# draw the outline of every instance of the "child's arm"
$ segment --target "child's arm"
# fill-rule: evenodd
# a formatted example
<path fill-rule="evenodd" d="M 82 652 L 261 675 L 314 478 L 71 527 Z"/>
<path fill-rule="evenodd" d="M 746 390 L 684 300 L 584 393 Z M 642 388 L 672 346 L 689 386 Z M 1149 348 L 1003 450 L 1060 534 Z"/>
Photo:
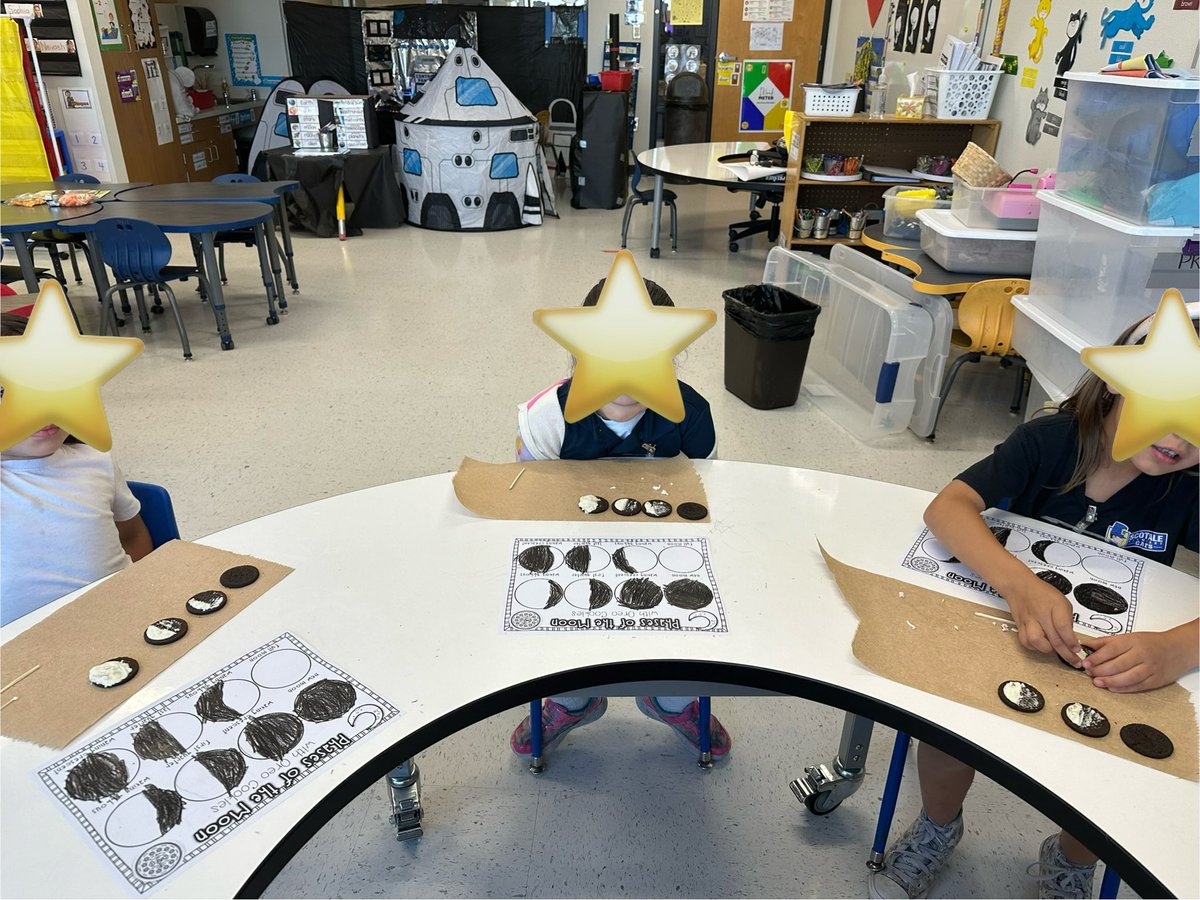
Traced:
<path fill-rule="evenodd" d="M 1134 692 L 1148 690 L 1172 683 L 1185 673 L 1200 665 L 1200 618 L 1164 632 L 1137 632 L 1088 640 L 1095 649 L 1083 666 L 1096 686 L 1116 692 Z"/>
<path fill-rule="evenodd" d="M 132 518 L 125 521 L 117 521 L 116 525 L 122 547 L 131 558 L 135 562 L 152 552 L 153 548 L 152 541 L 147 528 L 140 514 L 135 514 Z"/>
<path fill-rule="evenodd" d="M 965 482 L 956 479 L 940 492 L 927 509 L 924 518 L 926 524 L 942 544 L 998 591 L 1008 604 L 1018 628 L 1018 637 L 1024 647 L 1046 653 L 1055 652 L 1063 659 L 1078 667 L 1079 642 L 1073 630 L 1073 616 L 1070 604 L 1058 590 L 1039 578 L 998 542 L 980 515 L 987 506 L 979 494 Z"/>

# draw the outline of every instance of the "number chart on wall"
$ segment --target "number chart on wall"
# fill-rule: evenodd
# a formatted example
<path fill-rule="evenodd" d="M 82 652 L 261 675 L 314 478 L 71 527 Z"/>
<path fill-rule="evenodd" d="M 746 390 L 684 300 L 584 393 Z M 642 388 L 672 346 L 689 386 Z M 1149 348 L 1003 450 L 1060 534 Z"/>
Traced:
<path fill-rule="evenodd" d="M 397 712 L 393 706 L 287 633 L 146 709 L 38 772 L 42 782 L 135 893 L 146 893 L 191 862 Z"/>
<path fill-rule="evenodd" d="M 707 541 L 702 538 L 576 539 L 518 538 L 514 542 L 502 630 L 506 632 L 641 631 L 727 632 L 727 621 L 712 570 Z"/>
<path fill-rule="evenodd" d="M 1039 530 L 1024 523 L 985 515 L 983 519 L 1001 545 L 1042 579 L 1062 593 L 1072 605 L 1076 627 L 1101 635 L 1119 634 L 1133 629 L 1144 562 L 1135 556 Z M 999 596 L 997 591 L 955 557 L 925 528 L 920 533 L 902 561 L 902 566 L 994 597 Z"/>

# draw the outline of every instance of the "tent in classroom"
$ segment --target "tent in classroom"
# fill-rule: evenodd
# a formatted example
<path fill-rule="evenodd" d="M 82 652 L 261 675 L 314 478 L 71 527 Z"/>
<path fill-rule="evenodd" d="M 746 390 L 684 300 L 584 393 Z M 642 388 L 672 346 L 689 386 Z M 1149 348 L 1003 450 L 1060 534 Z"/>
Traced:
<path fill-rule="evenodd" d="M 472 48 L 460 46 L 453 51 L 419 97 L 405 107 L 395 122 L 410 223 L 428 228 L 457 231 L 495 231 L 542 224 L 543 214 L 555 215 L 551 181 L 539 141 L 539 123 Z"/>
<path fill-rule="evenodd" d="M 262 111 L 248 159 L 247 172 L 265 180 L 268 176 L 264 159 L 260 171 L 254 171 L 261 153 L 266 150 L 292 145 L 287 119 L 287 99 L 294 96 L 309 95 L 348 95 L 349 91 L 336 82 L 328 79 L 319 79 L 307 88 L 299 80 L 288 78 L 277 83 L 268 95 Z"/>

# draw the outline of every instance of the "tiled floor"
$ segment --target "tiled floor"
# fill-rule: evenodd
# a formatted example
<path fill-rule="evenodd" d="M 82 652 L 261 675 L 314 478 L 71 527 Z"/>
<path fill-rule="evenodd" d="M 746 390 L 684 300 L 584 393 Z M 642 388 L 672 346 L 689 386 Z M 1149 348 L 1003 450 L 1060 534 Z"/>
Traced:
<path fill-rule="evenodd" d="M 196 359 L 184 364 L 171 322 L 159 318 L 142 357 L 103 390 L 118 457 L 129 477 L 169 485 L 185 539 L 282 508 L 380 483 L 454 469 L 465 455 L 498 462 L 512 458 L 515 405 L 565 373 L 567 355 L 531 323 L 538 306 L 576 305 L 611 263 L 622 211 L 571 210 L 564 196 L 560 218 L 538 228 L 486 235 L 433 233 L 413 228 L 370 232 L 345 242 L 296 236 L 301 289 L 280 325 L 268 327 L 252 252 L 229 250 L 228 313 L 238 349 L 219 352 L 210 314 L 185 287 L 182 296 Z M 507 736 L 522 714 L 518 709 L 474 725 L 422 754 L 426 837 L 404 845 L 393 841 L 382 785 L 357 799 L 313 839 L 273 883 L 269 896 L 865 896 L 867 857 L 892 735 L 878 728 L 869 778 L 860 792 L 827 818 L 812 817 L 792 797 L 787 784 L 807 764 L 828 761 L 837 743 L 842 714 L 801 700 L 718 697 L 713 705 L 735 739 L 731 760 L 706 775 L 669 731 L 639 715 L 630 699 L 613 700 L 606 718 L 566 740 L 541 778 L 530 776 L 507 748 Z M 935 489 L 992 448 L 1016 423 L 1007 410 L 1011 376 L 991 363 L 968 367 L 960 376 L 933 445 L 907 432 L 869 446 L 858 442 L 806 401 L 772 413 L 753 410 L 722 389 L 722 321 L 688 350 L 679 375 L 711 400 L 722 458 L 811 467 Z M 652 261 L 647 254 L 649 210 L 636 210 L 630 241 L 643 275 L 661 283 L 679 303 L 722 309 L 722 289 L 759 281 L 767 249 L 761 236 L 733 255 L 726 250 L 725 225 L 745 213 L 743 200 L 711 188 L 679 187 L 680 251 Z M 935 896 L 1032 896 L 1024 870 L 1051 823 L 982 778 L 967 806 L 967 837 Z M 906 783 L 897 824 L 906 824 L 916 808 L 915 773 Z M 95 314 L 84 286 L 72 292 L 93 334 Z"/>

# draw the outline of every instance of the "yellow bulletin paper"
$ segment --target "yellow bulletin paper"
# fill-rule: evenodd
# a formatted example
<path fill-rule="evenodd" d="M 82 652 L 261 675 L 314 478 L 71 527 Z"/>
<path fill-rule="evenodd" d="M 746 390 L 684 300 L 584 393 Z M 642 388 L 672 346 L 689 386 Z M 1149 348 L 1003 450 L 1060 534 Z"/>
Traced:
<path fill-rule="evenodd" d="M 670 9 L 670 19 L 672 25 L 703 25 L 703 0 L 673 0 Z"/>

